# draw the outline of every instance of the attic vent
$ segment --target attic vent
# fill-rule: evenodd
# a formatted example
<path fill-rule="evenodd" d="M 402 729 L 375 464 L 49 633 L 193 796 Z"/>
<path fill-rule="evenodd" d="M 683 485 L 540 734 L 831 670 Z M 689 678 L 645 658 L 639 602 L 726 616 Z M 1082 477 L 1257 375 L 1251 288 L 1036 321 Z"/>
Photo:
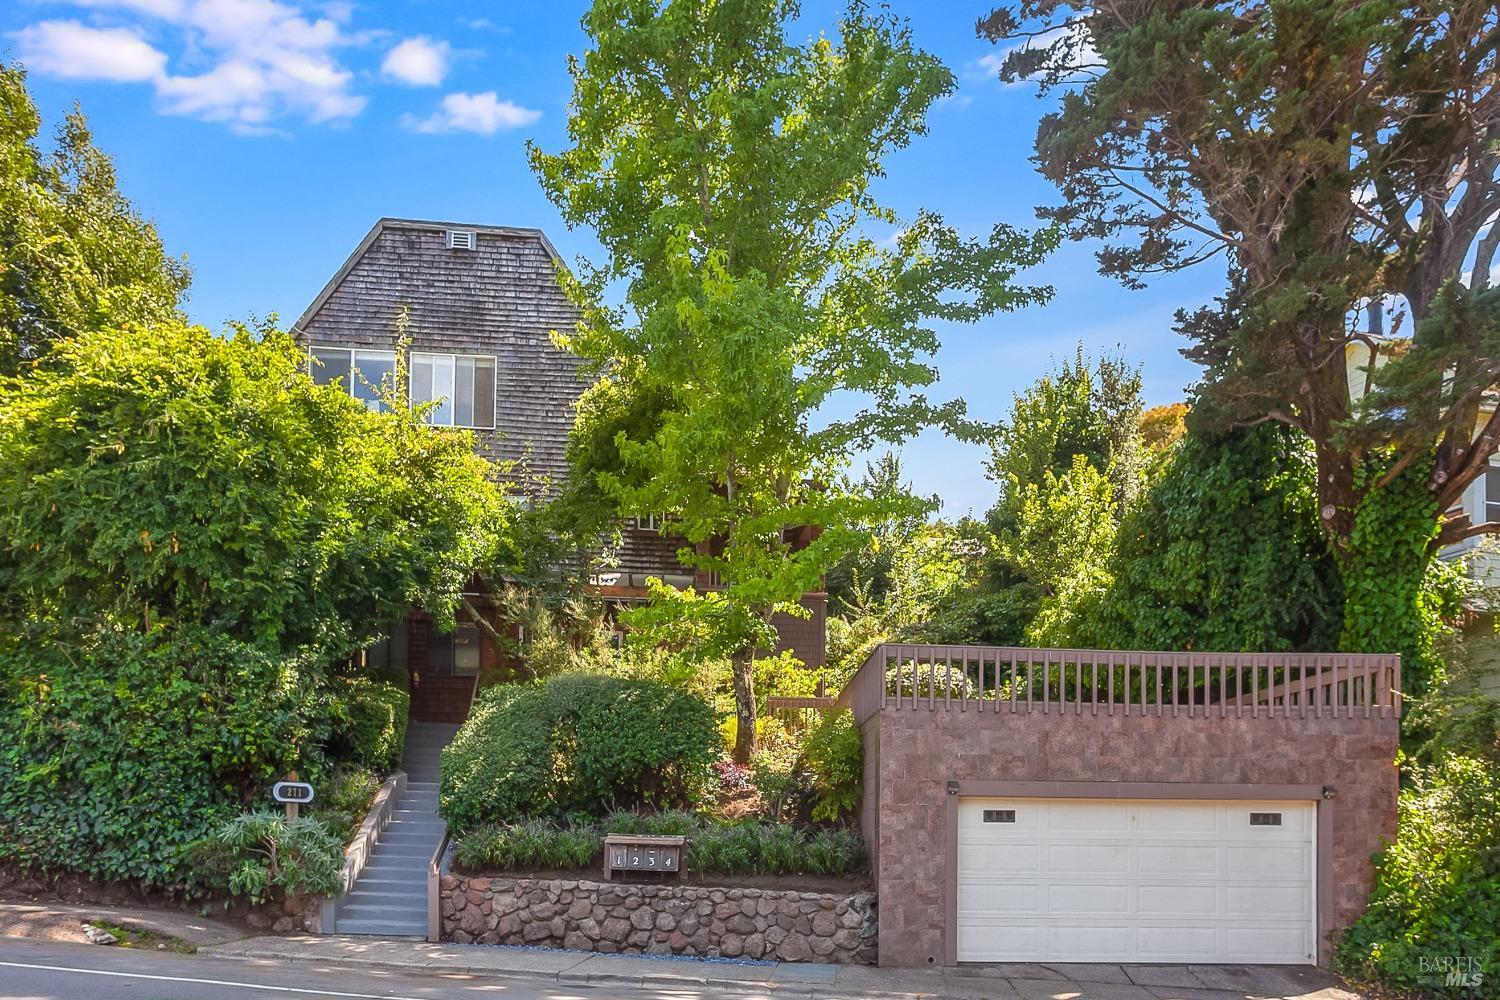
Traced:
<path fill-rule="evenodd" d="M 467 230 L 446 230 L 446 244 L 449 249 L 472 250 L 476 249 L 477 243 L 477 237 L 475 231 Z"/>

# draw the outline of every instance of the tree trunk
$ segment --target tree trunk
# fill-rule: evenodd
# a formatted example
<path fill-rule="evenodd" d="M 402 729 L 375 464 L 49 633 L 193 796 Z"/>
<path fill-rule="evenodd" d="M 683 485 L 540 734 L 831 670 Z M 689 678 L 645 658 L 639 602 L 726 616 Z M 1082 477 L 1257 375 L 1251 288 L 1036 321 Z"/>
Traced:
<path fill-rule="evenodd" d="M 732 756 L 737 764 L 748 764 L 756 748 L 756 735 L 755 731 L 756 707 L 753 672 L 754 658 L 754 647 L 747 646 L 735 652 L 731 658 L 736 711 L 736 733 Z"/>

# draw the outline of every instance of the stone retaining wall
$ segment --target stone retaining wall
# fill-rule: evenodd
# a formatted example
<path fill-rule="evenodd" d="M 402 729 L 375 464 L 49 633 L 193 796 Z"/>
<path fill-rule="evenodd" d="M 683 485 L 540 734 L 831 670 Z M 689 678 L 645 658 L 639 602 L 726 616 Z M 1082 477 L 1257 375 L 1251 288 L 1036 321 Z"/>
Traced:
<path fill-rule="evenodd" d="M 592 951 L 753 958 L 852 964 L 874 964 L 877 957 L 876 896 L 868 891 L 847 896 L 761 889 L 444 875 L 441 880 L 442 938 L 460 943 L 524 944 Z"/>

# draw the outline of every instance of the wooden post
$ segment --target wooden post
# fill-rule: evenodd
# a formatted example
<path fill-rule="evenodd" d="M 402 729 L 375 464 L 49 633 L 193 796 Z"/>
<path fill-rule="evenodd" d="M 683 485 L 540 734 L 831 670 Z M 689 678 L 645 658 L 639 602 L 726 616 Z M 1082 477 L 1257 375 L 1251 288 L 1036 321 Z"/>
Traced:
<path fill-rule="evenodd" d="M 299 813 L 299 804 L 295 802 L 285 802 L 286 814 L 286 819 L 289 824 L 297 820 Z M 299 781 L 298 773 L 293 769 L 287 773 L 283 780 L 290 782 L 295 782 Z"/>

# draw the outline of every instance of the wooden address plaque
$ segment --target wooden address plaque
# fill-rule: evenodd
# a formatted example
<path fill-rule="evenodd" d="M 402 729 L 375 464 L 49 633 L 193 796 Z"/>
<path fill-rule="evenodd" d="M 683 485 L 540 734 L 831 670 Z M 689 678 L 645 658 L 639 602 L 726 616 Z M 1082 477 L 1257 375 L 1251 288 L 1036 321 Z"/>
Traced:
<path fill-rule="evenodd" d="M 686 838 L 679 836 L 650 836 L 609 834 L 604 839 L 604 879 L 628 878 L 634 876 L 653 876 L 659 879 L 677 878 L 681 872 Z"/>

